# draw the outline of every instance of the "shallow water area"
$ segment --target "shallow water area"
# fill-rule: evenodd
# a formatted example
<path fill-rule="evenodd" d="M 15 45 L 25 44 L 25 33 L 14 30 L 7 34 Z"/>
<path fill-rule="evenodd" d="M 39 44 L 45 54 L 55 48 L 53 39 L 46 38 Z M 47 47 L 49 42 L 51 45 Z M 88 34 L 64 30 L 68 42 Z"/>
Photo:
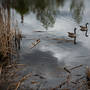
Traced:
<path fill-rule="evenodd" d="M 23 64 L 26 64 L 27 66 L 24 71 L 23 74 L 31 72 L 34 74 L 39 74 L 45 78 L 43 79 L 38 78 L 40 77 L 33 77 L 29 80 L 31 81 L 27 81 L 26 84 L 31 82 L 32 80 L 36 80 L 41 83 L 41 87 L 45 88 L 55 87 L 61 82 L 65 80 L 67 73 L 63 68 L 66 67 L 70 68 L 76 66 L 81 65 L 81 64 L 85 66 L 83 67 L 80 67 L 77 71 L 76 69 L 74 73 L 72 70 L 72 74 L 74 74 L 78 72 L 78 74 L 83 74 L 85 70 L 84 67 L 88 66 L 90 65 L 90 45 L 90 24 L 88 24 L 88 37 L 85 36 L 85 32 L 80 31 L 80 25 L 85 25 L 87 22 L 90 23 L 90 4 L 89 6 L 90 0 L 43 0 L 43 4 L 42 1 L 42 0 L 16 0 L 16 3 L 14 7 L 13 5 L 12 7 L 13 3 L 12 1 L 11 10 L 11 16 L 13 16 L 16 20 L 17 18 L 19 28 L 20 28 L 24 37 L 21 42 L 21 48 L 19 52 L 19 62 Z M 73 43 L 73 38 L 68 37 L 68 33 L 66 32 L 74 32 L 74 28 L 76 27 L 77 28 L 76 33 L 77 37 L 76 38 L 77 45 Z M 32 48 L 34 42 L 35 44 L 39 38 L 40 40 L 40 41 L 36 46 Z M 37 85 L 30 85 L 33 87 L 40 87 Z M 75 76 L 74 79 L 77 79 Z M 82 70 L 79 69 L 83 68 L 82 69 Z M 18 5 L 21 4 L 23 5 Z M 14 16 L 13 14 L 14 12 Z"/>

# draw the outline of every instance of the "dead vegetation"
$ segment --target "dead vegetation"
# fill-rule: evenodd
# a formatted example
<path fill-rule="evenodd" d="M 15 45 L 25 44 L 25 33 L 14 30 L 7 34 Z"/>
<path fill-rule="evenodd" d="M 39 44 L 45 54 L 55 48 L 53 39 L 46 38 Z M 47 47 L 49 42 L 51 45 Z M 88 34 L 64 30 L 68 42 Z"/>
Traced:
<path fill-rule="evenodd" d="M 12 22 L 10 18 L 10 14 L 9 14 L 10 12 L 6 10 L 7 9 L 2 9 L 4 8 L 0 7 L 0 86 L 1 88 L 6 90 L 5 86 L 6 88 L 9 84 L 10 83 L 15 80 L 12 78 L 18 76 L 16 75 L 18 71 L 19 70 L 15 68 L 19 66 L 15 63 L 14 63 L 17 56 L 17 52 L 20 48 L 20 42 L 22 37 L 20 36 L 22 36 L 20 31 L 17 25 L 17 21 L 16 23 L 10 23 Z M 11 27 L 11 24 L 13 24 L 13 27 Z M 7 11 L 7 13 L 5 12 Z"/>
<path fill-rule="evenodd" d="M 14 83 L 9 86 L 8 86 L 7 90 L 11 90 L 9 89 L 14 88 L 14 90 L 18 90 L 18 89 L 22 83 L 23 82 L 28 79 L 28 78 L 32 76 L 32 73 L 28 74 L 24 76 L 18 81 Z"/>
<path fill-rule="evenodd" d="M 10 16 L 8 13 L 9 13 L 8 10 L 6 15 L 6 10 L 5 10 L 2 8 L 0 8 L 0 66 L 3 66 L 4 64 L 9 62 L 9 64 L 15 55 L 16 57 L 17 52 L 16 54 L 16 49 L 19 49 L 20 47 L 20 41 L 22 37 L 21 33 L 17 25 L 17 22 L 15 22 L 15 23 L 11 21 Z M 13 27 L 11 27 L 11 24 L 13 24 Z M 3 11 L 3 15 L 2 13 Z M 8 18 L 7 16 L 8 14 Z"/>

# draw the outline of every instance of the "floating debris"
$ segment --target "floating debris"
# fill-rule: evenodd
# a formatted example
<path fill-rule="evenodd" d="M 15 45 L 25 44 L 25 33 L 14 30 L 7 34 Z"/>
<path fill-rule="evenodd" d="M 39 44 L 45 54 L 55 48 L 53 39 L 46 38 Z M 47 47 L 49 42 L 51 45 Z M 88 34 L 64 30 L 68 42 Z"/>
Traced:
<path fill-rule="evenodd" d="M 76 66 L 70 69 L 71 70 L 84 66 L 82 65 L 78 65 L 80 66 Z"/>
<path fill-rule="evenodd" d="M 70 70 L 69 70 L 65 67 L 64 66 L 64 70 L 69 73 L 71 73 Z"/>
<path fill-rule="evenodd" d="M 33 75 L 36 76 L 37 76 L 41 79 L 46 79 L 46 78 L 38 74 Z"/>
<path fill-rule="evenodd" d="M 33 31 L 36 32 L 47 32 L 45 31 Z"/>
<path fill-rule="evenodd" d="M 33 44 L 32 42 L 32 47 L 30 49 L 34 48 L 34 47 L 40 43 L 40 39 L 37 39 Z"/>
<path fill-rule="evenodd" d="M 39 84 L 39 82 L 35 81 L 31 81 L 31 84 Z"/>

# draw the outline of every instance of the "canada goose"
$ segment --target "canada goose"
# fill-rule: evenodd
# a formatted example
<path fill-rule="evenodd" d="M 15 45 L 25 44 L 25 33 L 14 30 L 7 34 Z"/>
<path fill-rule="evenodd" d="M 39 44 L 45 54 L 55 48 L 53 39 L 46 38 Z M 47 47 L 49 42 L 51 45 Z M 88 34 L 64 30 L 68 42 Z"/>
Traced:
<path fill-rule="evenodd" d="M 68 37 L 73 38 L 74 38 L 74 44 L 76 44 L 76 29 L 78 28 L 74 28 L 74 33 L 68 32 Z"/>
<path fill-rule="evenodd" d="M 87 33 L 88 31 L 88 23 L 86 23 L 85 26 L 80 26 L 80 30 L 82 31 L 86 31 L 85 36 L 88 37 Z"/>

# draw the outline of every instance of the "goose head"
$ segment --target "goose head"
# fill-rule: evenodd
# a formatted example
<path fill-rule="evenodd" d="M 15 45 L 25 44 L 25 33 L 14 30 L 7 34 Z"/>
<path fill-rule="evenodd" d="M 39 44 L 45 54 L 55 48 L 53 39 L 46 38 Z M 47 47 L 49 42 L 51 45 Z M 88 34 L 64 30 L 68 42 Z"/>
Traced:
<path fill-rule="evenodd" d="M 77 30 L 77 28 L 74 28 L 74 30 Z"/>
<path fill-rule="evenodd" d="M 90 23 L 85 23 L 88 25 Z"/>
<path fill-rule="evenodd" d="M 87 26 L 87 25 L 90 23 L 86 23 L 86 28 Z"/>
<path fill-rule="evenodd" d="M 74 33 L 76 33 L 77 28 L 74 28 Z"/>

